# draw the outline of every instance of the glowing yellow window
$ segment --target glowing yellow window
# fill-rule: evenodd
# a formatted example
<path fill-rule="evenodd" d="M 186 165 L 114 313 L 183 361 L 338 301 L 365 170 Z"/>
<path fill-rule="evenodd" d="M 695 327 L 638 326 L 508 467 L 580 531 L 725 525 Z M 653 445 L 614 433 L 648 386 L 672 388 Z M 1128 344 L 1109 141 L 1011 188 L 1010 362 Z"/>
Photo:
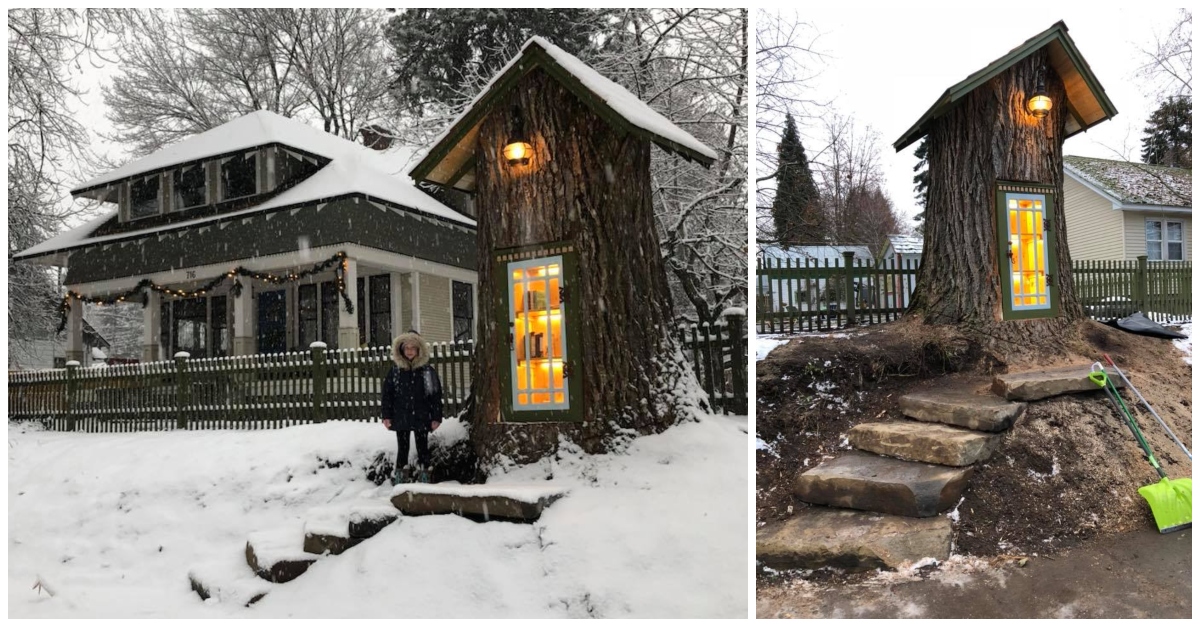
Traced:
<path fill-rule="evenodd" d="M 1008 232 L 1000 234 L 1006 244 L 1002 246 L 1004 270 L 1007 276 L 1009 307 L 1013 312 L 1043 309 L 1050 309 L 1051 297 L 1048 289 L 1053 286 L 1047 253 L 1047 227 L 1048 217 L 1044 195 L 1028 193 L 1004 193 L 1001 206 L 1002 218 L 998 224 Z"/>
<path fill-rule="evenodd" d="M 567 410 L 570 404 L 565 374 L 566 354 L 566 324 L 561 279 L 562 257 L 556 256 L 508 263 L 509 280 L 509 310 L 512 335 L 510 362 L 513 383 L 511 391 L 514 411 Z"/>

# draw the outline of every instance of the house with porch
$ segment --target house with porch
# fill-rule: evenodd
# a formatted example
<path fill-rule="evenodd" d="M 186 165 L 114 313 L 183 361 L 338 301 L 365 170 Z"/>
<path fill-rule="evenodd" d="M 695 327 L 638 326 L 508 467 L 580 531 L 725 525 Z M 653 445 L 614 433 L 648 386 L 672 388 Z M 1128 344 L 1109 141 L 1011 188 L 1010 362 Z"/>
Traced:
<path fill-rule="evenodd" d="M 143 361 L 160 361 L 184 350 L 194 358 L 306 350 L 312 342 L 325 342 L 330 349 L 385 345 L 399 332 L 413 328 L 432 341 L 468 340 L 475 336 L 477 301 L 475 221 L 417 188 L 403 169 L 412 151 L 366 147 L 274 113 L 259 110 L 179 142 L 75 186 L 72 196 L 103 202 L 109 210 L 85 223 L 13 256 L 16 261 L 64 267 L 68 295 L 61 304 L 67 333 L 67 359 L 84 360 L 83 303 L 140 302 L 143 306 Z"/>
<path fill-rule="evenodd" d="M 1072 260 L 1134 260 L 1143 254 L 1151 261 L 1191 261 L 1191 170 L 1122 161 L 1073 156 L 1064 156 L 1063 209 L 1066 218 L 1068 243 Z"/>

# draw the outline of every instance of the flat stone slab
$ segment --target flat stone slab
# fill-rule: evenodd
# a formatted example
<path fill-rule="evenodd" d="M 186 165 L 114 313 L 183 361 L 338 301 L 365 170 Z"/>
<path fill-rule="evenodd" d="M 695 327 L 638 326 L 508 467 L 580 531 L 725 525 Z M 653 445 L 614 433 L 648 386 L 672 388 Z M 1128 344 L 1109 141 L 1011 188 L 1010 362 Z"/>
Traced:
<path fill-rule="evenodd" d="M 245 551 L 247 564 L 261 578 L 274 583 L 285 583 L 299 577 L 319 558 L 303 550 L 304 539 L 303 525 L 285 525 L 279 529 L 254 533 L 249 536 Z"/>
<path fill-rule="evenodd" d="M 1012 402 L 990 394 L 977 394 L 972 388 L 962 385 L 952 386 L 910 393 L 899 399 L 899 407 L 906 416 L 920 421 L 942 423 L 985 432 L 999 432 L 1010 428 L 1026 407 L 1024 403 Z"/>
<path fill-rule="evenodd" d="M 471 485 L 445 484 L 400 484 L 393 489 L 391 502 L 402 514 L 409 516 L 443 514 L 455 514 L 480 521 L 501 520 L 520 522 L 532 522 L 537 520 L 545 508 L 568 493 L 566 488 L 547 485 L 513 485 L 493 484 Z"/>
<path fill-rule="evenodd" d="M 992 391 L 997 395 L 1012 400 L 1030 401 L 1043 399 L 1064 394 L 1097 391 L 1103 390 L 1088 379 L 1090 365 L 1082 365 L 1047 370 L 1027 371 L 998 375 L 993 378 Z M 1124 383 L 1114 369 L 1107 369 L 1108 376 L 1118 388 L 1124 388 Z"/>
<path fill-rule="evenodd" d="M 939 424 L 906 421 L 898 422 L 860 424 L 850 429 L 847 435 L 850 444 L 860 450 L 905 460 L 950 466 L 967 466 L 986 459 L 994 452 L 999 445 L 1001 436 Z"/>
<path fill-rule="evenodd" d="M 211 599 L 218 603 L 250 606 L 263 598 L 271 589 L 273 585 L 257 577 L 254 571 L 244 562 L 231 557 L 230 559 L 215 561 L 199 565 L 189 570 L 188 576 L 191 587 L 203 601 Z"/>
<path fill-rule="evenodd" d="M 805 510 L 789 520 L 764 526 L 756 533 L 756 558 L 765 566 L 776 569 L 808 569 L 834 567 L 850 571 L 861 571 L 882 568 L 895 569 L 930 557 L 944 562 L 951 552 L 952 530 L 951 522 L 947 517 L 911 518 L 841 509 L 813 508 Z"/>
<path fill-rule="evenodd" d="M 386 498 L 372 499 L 356 499 L 325 505 L 308 511 L 304 525 L 304 537 L 303 550 L 308 553 L 319 554 L 339 554 L 377 533 L 400 516 L 400 512 Z"/>
<path fill-rule="evenodd" d="M 794 494 L 802 500 L 809 503 L 913 517 L 929 517 L 949 508 L 959 499 L 972 472 L 972 468 L 957 468 L 907 461 L 857 452 L 851 452 L 824 463 L 799 475 L 794 485 Z"/>

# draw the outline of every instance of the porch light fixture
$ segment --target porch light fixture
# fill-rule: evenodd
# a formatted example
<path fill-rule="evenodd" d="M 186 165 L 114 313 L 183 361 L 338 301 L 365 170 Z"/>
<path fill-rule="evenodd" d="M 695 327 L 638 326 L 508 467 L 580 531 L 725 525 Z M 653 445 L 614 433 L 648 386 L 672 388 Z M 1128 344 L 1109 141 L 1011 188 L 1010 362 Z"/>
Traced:
<path fill-rule="evenodd" d="M 1027 103 L 1027 107 L 1030 114 L 1039 119 L 1046 117 L 1052 108 L 1053 103 L 1046 90 L 1043 79 L 1039 78 L 1034 92 L 1030 97 Z"/>
<path fill-rule="evenodd" d="M 504 156 L 510 166 L 523 165 L 528 165 L 533 152 L 533 148 L 524 129 L 523 119 L 519 107 L 514 106 L 512 110 L 512 132 L 503 150 Z"/>

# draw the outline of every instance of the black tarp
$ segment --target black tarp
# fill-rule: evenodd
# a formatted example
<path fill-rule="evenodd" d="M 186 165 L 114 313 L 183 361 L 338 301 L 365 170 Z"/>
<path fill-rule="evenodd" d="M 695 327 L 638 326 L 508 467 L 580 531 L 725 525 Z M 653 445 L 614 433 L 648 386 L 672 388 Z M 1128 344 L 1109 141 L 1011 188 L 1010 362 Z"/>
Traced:
<path fill-rule="evenodd" d="M 1128 332 L 1140 335 L 1171 339 L 1181 339 L 1187 336 L 1167 329 L 1146 317 L 1143 313 L 1137 312 L 1129 316 L 1108 321 L 1106 325 Z"/>

